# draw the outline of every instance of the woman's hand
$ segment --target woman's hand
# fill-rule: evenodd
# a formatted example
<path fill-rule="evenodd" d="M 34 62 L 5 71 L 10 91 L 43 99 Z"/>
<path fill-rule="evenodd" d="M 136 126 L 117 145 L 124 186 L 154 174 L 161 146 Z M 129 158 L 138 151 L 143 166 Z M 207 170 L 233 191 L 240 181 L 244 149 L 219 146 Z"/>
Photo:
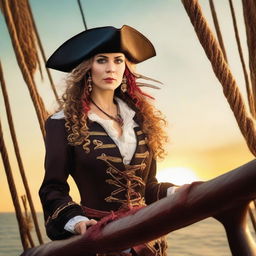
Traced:
<path fill-rule="evenodd" d="M 81 235 L 85 233 L 87 229 L 87 227 L 89 227 L 93 225 L 97 224 L 97 221 L 93 219 L 86 221 L 81 221 L 76 224 L 74 229 L 76 233 L 76 234 L 80 234 Z"/>

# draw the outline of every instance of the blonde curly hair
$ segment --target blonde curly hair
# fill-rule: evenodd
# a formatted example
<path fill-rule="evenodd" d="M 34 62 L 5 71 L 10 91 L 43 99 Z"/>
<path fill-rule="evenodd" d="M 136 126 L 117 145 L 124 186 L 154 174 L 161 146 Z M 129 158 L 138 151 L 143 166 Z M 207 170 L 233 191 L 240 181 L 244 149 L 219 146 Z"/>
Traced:
<path fill-rule="evenodd" d="M 89 136 L 89 132 L 87 114 L 90 109 L 89 104 L 89 93 L 87 84 L 88 72 L 91 69 L 93 58 L 84 61 L 69 73 L 66 80 L 67 87 L 65 92 L 62 97 L 61 109 L 64 109 L 65 119 L 65 126 L 67 129 L 68 136 L 67 138 L 70 145 L 82 145 L 86 153 L 90 152 L 88 147 L 90 143 Z M 147 137 L 147 143 L 155 158 L 163 158 L 165 154 L 164 146 L 167 141 L 167 137 L 163 127 L 165 127 L 167 123 L 161 112 L 155 108 L 152 102 L 152 97 L 147 94 L 143 93 L 137 84 L 136 79 L 141 78 L 151 79 L 135 73 L 135 65 L 126 60 L 126 64 L 125 75 L 127 79 L 127 92 L 123 94 L 119 86 L 115 91 L 115 95 L 124 101 L 136 112 L 137 116 L 136 120 Z"/>

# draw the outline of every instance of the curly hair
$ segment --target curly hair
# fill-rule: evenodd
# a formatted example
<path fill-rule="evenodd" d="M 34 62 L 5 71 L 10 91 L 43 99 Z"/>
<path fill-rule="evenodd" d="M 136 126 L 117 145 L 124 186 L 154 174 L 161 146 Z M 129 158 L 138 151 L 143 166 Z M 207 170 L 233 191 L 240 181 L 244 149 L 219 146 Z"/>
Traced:
<path fill-rule="evenodd" d="M 154 107 L 152 101 L 154 98 L 142 91 L 137 84 L 136 80 L 141 77 L 150 80 L 154 80 L 147 77 L 135 73 L 135 65 L 126 60 L 126 66 L 124 75 L 126 76 L 127 82 L 127 92 L 123 93 L 120 88 L 120 85 L 115 91 L 115 95 L 125 101 L 129 107 L 133 109 L 136 113 L 137 118 L 136 120 L 147 137 L 147 143 L 155 158 L 163 158 L 165 154 L 164 146 L 167 141 L 167 137 L 163 127 L 166 126 L 166 121 L 161 112 Z M 92 58 L 83 62 L 74 69 L 72 71 L 68 76 L 66 80 L 67 88 L 62 97 L 62 102 L 61 107 L 64 111 L 66 121 L 65 125 L 68 135 L 67 139 L 70 145 L 83 145 L 85 152 L 89 153 L 89 143 L 90 145 L 88 122 L 87 116 L 90 109 L 89 104 L 90 103 L 89 98 L 90 97 L 87 84 L 88 72 L 91 68 L 92 64 Z"/>

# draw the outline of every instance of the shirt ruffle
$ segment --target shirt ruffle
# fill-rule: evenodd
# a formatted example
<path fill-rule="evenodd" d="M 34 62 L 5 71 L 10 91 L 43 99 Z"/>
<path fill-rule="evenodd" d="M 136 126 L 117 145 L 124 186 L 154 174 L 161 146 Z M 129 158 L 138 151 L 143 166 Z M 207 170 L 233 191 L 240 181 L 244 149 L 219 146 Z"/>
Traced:
<path fill-rule="evenodd" d="M 122 155 L 124 164 L 129 164 L 133 156 L 136 149 L 137 143 L 136 137 L 135 135 L 134 128 L 138 126 L 138 124 L 134 121 L 135 111 L 132 110 L 124 101 L 119 98 L 115 98 L 119 107 L 120 111 L 120 114 L 123 119 L 123 127 L 122 135 L 118 137 L 118 133 L 116 130 L 113 126 L 113 120 L 109 120 L 99 117 L 97 114 L 88 112 L 88 118 L 93 121 L 97 122 L 102 126 L 118 147 L 121 154 Z"/>

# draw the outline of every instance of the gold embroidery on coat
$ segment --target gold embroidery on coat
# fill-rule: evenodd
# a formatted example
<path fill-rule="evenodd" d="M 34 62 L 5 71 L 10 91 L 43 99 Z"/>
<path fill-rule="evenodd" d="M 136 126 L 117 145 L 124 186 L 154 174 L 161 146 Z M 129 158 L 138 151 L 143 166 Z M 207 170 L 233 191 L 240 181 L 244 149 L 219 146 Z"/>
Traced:
<path fill-rule="evenodd" d="M 91 136 L 108 136 L 106 132 L 94 131 L 90 131 L 89 134 Z"/>
<path fill-rule="evenodd" d="M 134 190 L 137 186 L 145 186 L 145 184 L 141 178 L 134 175 L 131 170 L 124 172 L 120 172 L 117 174 L 114 172 L 116 171 L 111 168 L 109 168 L 107 173 L 110 174 L 113 179 L 110 179 L 106 180 L 106 182 L 113 185 L 117 187 L 117 189 L 111 192 L 111 195 L 104 200 L 107 202 L 116 202 L 120 203 L 124 206 L 131 208 L 134 206 L 144 205 L 144 198 L 141 196 L 142 195 Z M 126 191 L 126 196 L 125 194 L 126 199 L 121 199 L 117 197 L 119 193 L 124 192 L 122 191 Z"/>
<path fill-rule="evenodd" d="M 149 151 L 145 151 L 144 153 L 137 153 L 135 154 L 135 158 L 145 158 L 149 155 Z"/>
<path fill-rule="evenodd" d="M 135 171 L 140 170 L 144 170 L 146 167 L 146 163 L 143 162 L 143 163 L 136 165 L 125 165 L 126 169 L 134 169 Z"/>
<path fill-rule="evenodd" d="M 139 145 L 145 145 L 146 143 L 146 141 L 144 140 L 140 140 L 138 144 Z"/>
<path fill-rule="evenodd" d="M 119 157 L 109 156 L 104 153 L 101 154 L 101 155 L 97 157 L 97 159 L 105 161 L 109 161 L 117 163 L 122 163 L 122 158 Z"/>
<path fill-rule="evenodd" d="M 91 142 L 90 139 L 86 138 L 88 139 L 85 139 L 85 143 L 83 145 L 83 149 L 86 151 L 84 152 L 88 154 L 89 152 L 90 154 L 90 150 L 88 146 L 89 146 Z"/>
<path fill-rule="evenodd" d="M 142 135 L 144 133 L 140 130 L 135 133 L 138 135 Z"/>
<path fill-rule="evenodd" d="M 51 216 L 49 216 L 45 224 L 46 225 L 50 220 L 51 219 L 56 219 L 61 211 L 62 211 L 66 208 L 72 205 L 75 205 L 76 203 L 72 201 L 71 201 L 67 203 L 65 203 L 65 204 L 58 207 Z"/>
<path fill-rule="evenodd" d="M 136 188 L 142 186 L 146 186 L 142 178 L 138 176 L 134 173 L 139 170 L 143 170 L 146 166 L 142 163 L 141 165 L 126 165 L 126 170 L 120 170 L 113 166 L 110 162 L 109 156 L 103 154 L 97 158 L 106 162 L 109 167 L 105 172 L 110 175 L 111 179 L 107 179 L 106 182 L 116 187 L 116 189 L 111 192 L 110 196 L 106 197 L 105 200 L 107 202 L 117 202 L 122 204 L 122 207 L 126 207 L 131 208 L 137 206 L 145 205 L 144 197 L 142 197 L 140 193 L 135 190 Z M 125 194 L 121 199 L 118 195 L 123 192 L 125 192 Z"/>
<path fill-rule="evenodd" d="M 117 146 L 114 144 L 104 144 L 102 141 L 95 139 L 93 141 L 94 146 L 95 145 L 97 145 L 93 148 L 96 149 L 101 149 L 110 148 L 114 148 Z"/>

